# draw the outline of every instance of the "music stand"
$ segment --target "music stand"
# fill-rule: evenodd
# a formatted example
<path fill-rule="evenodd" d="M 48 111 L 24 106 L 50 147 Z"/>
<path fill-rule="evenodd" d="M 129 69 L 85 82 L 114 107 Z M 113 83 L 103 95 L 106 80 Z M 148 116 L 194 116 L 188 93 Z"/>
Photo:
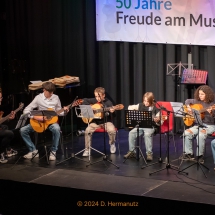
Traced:
<path fill-rule="evenodd" d="M 83 159 L 81 159 L 75 156 L 77 155 L 84 151 L 86 149 L 84 149 L 79 152 L 75 154 L 74 151 L 73 139 L 74 138 L 72 138 L 72 150 L 71 156 L 67 158 L 62 161 L 59 162 L 55 165 L 58 165 L 73 158 L 75 158 L 79 160 L 81 160 L 85 162 L 88 162 Z M 81 117 L 83 112 L 85 113 L 86 112 L 88 116 L 92 116 L 92 113 L 90 113 L 87 111 L 85 110 L 88 109 L 84 107 L 87 105 L 79 105 L 80 108 L 77 108 L 76 106 L 75 111 L 77 116 L 80 117 Z M 82 108 L 82 112 L 80 113 L 77 112 L 77 109 L 81 110 Z M 76 99 L 72 102 L 72 104 L 74 103 Z M 70 122 L 73 124 L 73 120 Z M 66 153 L 67 151 L 67 146 L 66 148 Z M 72 133 L 73 133 L 73 131 L 72 129 Z M 71 118 L 73 119 L 73 117 Z M 72 135 L 72 136 L 73 137 L 73 134 Z M 72 108 L 72 105 L 71 106 Z"/>
<path fill-rule="evenodd" d="M 126 127 L 136 127 L 137 129 L 137 138 L 136 145 L 132 151 L 133 153 L 136 149 L 136 160 L 139 160 L 139 153 L 140 153 L 146 165 L 147 165 L 147 163 L 141 149 L 139 145 L 139 127 L 144 128 L 152 128 L 152 113 L 151 111 L 147 111 L 129 110 L 125 110 L 125 121 Z M 124 159 L 123 163 L 125 163 L 125 161 L 131 156 L 128 156 L 128 157 Z"/>
<path fill-rule="evenodd" d="M 19 129 L 23 127 L 25 124 L 28 118 L 28 114 L 22 114 L 19 119 L 15 128 L 15 129 Z"/>
<path fill-rule="evenodd" d="M 19 119 L 15 128 L 15 129 L 19 129 L 23 127 L 25 124 L 28 118 L 28 115 L 30 114 L 22 114 Z M 20 156 L 16 162 L 15 161 L 14 165 L 18 163 L 18 162 L 22 156 Z M 13 168 L 13 167 L 14 166 L 10 167 Z"/>
<path fill-rule="evenodd" d="M 90 145 L 89 146 L 89 164 L 85 167 L 89 167 L 87 166 L 91 165 L 104 161 L 102 162 L 106 161 L 110 163 L 118 168 L 119 168 L 118 166 L 114 164 L 111 160 L 108 159 L 106 153 L 102 153 L 102 152 L 97 150 Z M 79 115 L 76 111 L 77 116 L 81 118 L 94 119 L 100 119 L 102 118 L 98 117 L 95 116 L 92 108 L 91 105 L 79 105 L 81 112 Z M 102 156 L 103 154 L 103 159 L 92 163 L 90 162 L 91 150 L 91 149 L 101 154 Z M 85 149 L 81 150 L 80 152 L 76 153 L 76 155 L 84 151 Z M 104 126 L 105 124 L 105 117 L 104 118 Z M 104 109 L 103 112 L 105 112 Z M 89 125 L 89 120 L 88 123 Z M 77 107 L 76 109 L 78 109 Z M 105 115 L 105 113 L 103 114 Z M 103 134 L 105 135 L 105 133 Z M 105 136 L 103 137 L 105 138 Z M 105 142 L 104 143 L 105 145 Z"/>
<path fill-rule="evenodd" d="M 170 102 L 173 108 L 174 112 L 174 116 L 178 118 L 183 118 L 184 121 L 187 117 L 190 118 L 191 116 L 191 115 L 185 112 L 184 113 L 183 105 L 184 107 L 183 103 L 179 102 Z M 183 140 L 183 152 L 181 156 L 179 158 L 172 161 L 173 162 L 177 160 L 180 160 L 181 158 L 181 162 L 179 166 L 178 167 L 179 170 L 182 164 L 185 159 L 184 160 L 184 155 L 186 154 L 184 150 L 185 149 L 184 136 L 185 128 L 185 124 L 184 122 L 184 127 L 182 136 Z M 184 173 L 187 174 L 188 176 L 188 173 Z"/>
<path fill-rule="evenodd" d="M 49 119 L 54 116 L 57 116 L 57 113 L 55 111 L 51 110 L 34 110 L 30 112 L 30 115 L 33 116 L 43 116 L 43 118 L 47 117 L 45 118 Z M 42 159 L 45 155 L 46 157 L 47 162 L 49 165 L 48 153 L 51 149 L 51 147 L 47 153 L 47 148 L 44 140 L 43 146 L 44 144 L 45 153 L 46 154 L 39 159 Z M 42 126 L 43 126 L 43 133 L 42 131 L 43 135 L 46 129 L 45 126 L 45 123 L 43 123 L 43 125 L 38 121 L 37 127 L 38 126 L 41 130 Z M 41 150 L 37 150 L 39 151 L 35 154 L 34 155 L 31 159 L 31 162 L 35 157 L 36 156 L 38 155 Z M 57 155 L 52 154 L 55 156 Z"/>
<path fill-rule="evenodd" d="M 203 164 L 199 162 L 199 130 L 200 126 L 202 128 L 206 127 L 203 123 L 199 112 L 198 110 L 192 109 L 193 114 L 195 119 L 195 121 L 198 127 L 198 142 L 197 146 L 198 150 L 197 161 L 194 161 L 194 163 L 187 167 L 177 172 L 179 173 L 183 172 L 186 168 L 187 169 L 196 164 L 197 166 L 197 170 L 199 166 L 200 167 L 205 177 L 207 178 L 207 177 L 204 171 L 203 170 L 202 166 L 208 170 L 210 169 Z"/>

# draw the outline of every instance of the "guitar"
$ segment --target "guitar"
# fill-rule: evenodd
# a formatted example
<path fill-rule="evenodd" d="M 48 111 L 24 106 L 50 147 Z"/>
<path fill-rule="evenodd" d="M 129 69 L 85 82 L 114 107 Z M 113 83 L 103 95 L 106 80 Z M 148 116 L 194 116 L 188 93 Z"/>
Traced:
<path fill-rule="evenodd" d="M 7 120 L 8 120 L 11 115 L 12 114 L 8 114 L 7 116 L 1 118 L 0 120 L 0 124 L 1 124 Z M 14 109 L 14 113 L 18 112 L 20 110 L 24 107 L 24 104 L 22 103 L 20 103 L 19 108 L 18 107 L 15 111 Z"/>
<path fill-rule="evenodd" d="M 184 108 L 184 112 L 187 113 L 186 117 L 183 117 L 184 123 L 186 126 L 190 126 L 194 123 L 195 119 L 194 115 L 188 111 L 188 107 L 185 105 L 182 107 Z M 204 117 L 204 112 L 208 111 L 206 110 L 212 108 L 213 111 L 215 109 L 215 105 L 213 105 L 206 109 L 207 108 L 202 108 L 204 107 L 200 104 L 190 104 L 191 109 L 199 110 L 198 111 L 200 114 L 202 120 Z"/>
<path fill-rule="evenodd" d="M 96 118 L 103 118 L 104 113 L 102 112 L 107 111 L 108 111 L 113 108 L 115 110 L 121 110 L 125 107 L 124 106 L 123 104 L 119 104 L 115 106 L 104 108 L 103 109 L 101 104 L 95 104 L 91 106 L 93 110 L 94 116 Z M 86 118 L 84 117 L 82 118 L 83 122 L 88 124 L 89 123 L 94 119 L 92 118 Z"/>
<path fill-rule="evenodd" d="M 52 116 L 48 117 L 44 117 L 44 121 L 42 122 L 39 121 L 34 119 L 30 119 L 30 123 L 32 127 L 36 132 L 41 133 L 46 130 L 48 126 L 57 122 L 58 120 L 58 116 Z M 76 101 L 72 103 L 67 106 L 66 107 L 70 109 L 71 108 L 75 106 L 77 106 L 83 103 L 83 99 L 80 99 L 76 100 Z M 65 110 L 63 109 L 65 108 L 62 108 L 56 112 L 57 114 L 58 115 Z M 49 109 L 47 110 L 53 111 L 53 109 Z"/>

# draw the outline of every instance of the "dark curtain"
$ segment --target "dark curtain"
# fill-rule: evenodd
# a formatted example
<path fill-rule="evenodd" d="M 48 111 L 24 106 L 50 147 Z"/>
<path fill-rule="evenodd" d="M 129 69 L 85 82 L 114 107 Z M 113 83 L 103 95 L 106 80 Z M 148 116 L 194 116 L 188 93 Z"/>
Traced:
<path fill-rule="evenodd" d="M 124 104 L 125 108 L 130 104 L 135 104 L 141 102 L 143 94 L 147 91 L 153 91 L 157 100 L 183 102 L 187 97 L 192 97 L 197 85 L 184 85 L 180 84 L 180 78 L 177 74 L 179 70 L 175 70 L 173 74 L 167 76 L 167 64 L 180 62 L 187 63 L 188 56 L 188 52 L 192 52 L 192 59 L 195 69 L 208 70 L 208 80 L 207 84 L 215 90 L 215 75 L 214 71 L 215 63 L 215 48 L 211 46 L 199 46 L 164 44 L 134 43 L 122 42 L 100 42 L 96 41 L 96 21 L 95 0 L 4 0 L 0 2 L 1 21 L 0 62 L 1 78 L 0 82 L 5 92 L 11 93 L 24 92 L 28 91 L 28 85 L 31 80 L 40 80 L 44 81 L 49 79 L 66 75 L 76 76 L 80 77 L 81 82 L 81 86 L 76 89 L 72 89 L 72 97 L 92 97 L 94 88 L 102 85 L 106 90 L 106 96 L 110 98 L 114 104 Z M 124 111 L 118 111 L 116 123 L 118 127 L 124 127 Z"/>

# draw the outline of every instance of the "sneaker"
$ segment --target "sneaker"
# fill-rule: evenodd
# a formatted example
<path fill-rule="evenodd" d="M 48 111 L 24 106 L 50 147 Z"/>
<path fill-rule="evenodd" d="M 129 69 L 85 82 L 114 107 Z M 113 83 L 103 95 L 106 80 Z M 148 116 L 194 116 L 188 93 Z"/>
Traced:
<path fill-rule="evenodd" d="M 15 150 L 11 148 L 11 150 L 10 151 L 6 151 L 6 155 L 4 155 L 8 158 L 18 154 L 19 153 Z"/>
<path fill-rule="evenodd" d="M 39 156 L 39 154 L 36 153 L 39 151 L 37 150 L 32 151 L 34 152 L 30 152 L 22 157 L 24 157 L 24 158 L 28 159 L 32 159 L 34 156 L 36 157 L 40 157 Z M 35 156 L 35 154 L 36 154 L 38 155 Z"/>
<path fill-rule="evenodd" d="M 153 155 L 151 154 L 147 154 L 147 159 L 145 160 L 149 161 L 152 161 L 153 159 Z"/>
<path fill-rule="evenodd" d="M 111 153 L 115 153 L 116 152 L 116 148 L 115 143 L 114 143 L 110 145 L 110 151 Z"/>
<path fill-rule="evenodd" d="M 197 160 L 200 162 L 198 163 L 204 164 L 203 155 L 199 156 L 198 155 Z"/>
<path fill-rule="evenodd" d="M 49 160 L 52 161 L 56 160 L 56 152 L 52 151 L 51 151 L 49 156 Z"/>
<path fill-rule="evenodd" d="M 5 159 L 4 153 L 1 153 L 0 156 L 0 163 L 7 163 L 8 161 L 9 160 Z"/>
<path fill-rule="evenodd" d="M 128 158 L 132 158 L 136 157 L 136 153 L 129 151 L 128 151 L 126 155 L 124 155 L 125 160 L 126 159 Z"/>
<path fill-rule="evenodd" d="M 82 156 L 86 157 L 89 156 L 89 150 L 87 149 L 86 148 Z"/>
<path fill-rule="evenodd" d="M 194 154 L 184 154 L 183 157 L 184 160 L 194 160 L 195 159 Z"/>

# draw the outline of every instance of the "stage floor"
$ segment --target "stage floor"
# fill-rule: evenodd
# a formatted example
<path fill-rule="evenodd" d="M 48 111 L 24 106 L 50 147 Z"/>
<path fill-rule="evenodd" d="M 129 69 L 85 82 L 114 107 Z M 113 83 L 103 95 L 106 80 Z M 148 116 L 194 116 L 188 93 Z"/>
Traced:
<path fill-rule="evenodd" d="M 69 159 L 57 165 L 56 164 L 66 159 L 59 148 L 57 155 L 57 161 L 52 161 L 48 164 L 45 157 L 41 158 L 44 155 L 43 144 L 37 145 L 41 149 L 40 158 L 35 158 L 32 162 L 21 157 L 27 152 L 22 140 L 13 147 L 18 150 L 19 154 L 9 159 L 8 164 L 0 164 L 0 170 L 1 190 L 0 194 L 3 199 L 0 209 L 1 214 L 6 214 L 14 210 L 18 213 L 25 214 L 49 214 L 48 212 L 59 214 L 69 214 L 70 208 L 76 208 L 81 211 L 85 209 L 92 210 L 91 208 L 107 211 L 114 208 L 127 210 L 141 207 L 149 209 L 149 214 L 153 214 L 157 211 L 164 210 L 164 208 L 159 209 L 155 204 L 168 204 L 175 205 L 178 211 L 184 212 L 187 203 L 188 207 L 193 204 L 192 211 L 200 208 L 209 209 L 215 205 L 214 197 L 215 191 L 215 176 L 213 160 L 210 145 L 211 139 L 207 139 L 206 144 L 205 161 L 204 166 L 200 165 L 193 161 L 181 161 L 180 157 L 182 154 L 183 139 L 178 134 L 174 135 L 175 143 L 175 147 L 170 134 L 169 149 L 168 151 L 165 137 L 162 134 L 161 143 L 161 157 L 160 154 L 160 135 L 154 136 L 154 157 L 153 161 L 146 164 L 142 157 L 138 160 L 134 158 L 128 159 L 124 162 L 123 155 L 127 153 L 128 149 L 128 131 L 121 129 L 119 131 L 119 148 L 115 154 L 110 154 L 108 139 L 106 136 L 106 151 L 107 157 L 93 150 L 89 161 L 89 157 L 82 157 L 82 153 L 77 153 L 83 150 L 84 146 L 84 137 L 69 136 L 64 138 L 65 155 L 68 153 Z M 104 138 L 103 134 L 94 134 L 93 139 L 93 148 L 105 154 L 104 145 Z M 144 140 L 140 145 L 142 151 L 145 157 Z M 17 207 L 5 207 L 8 201 Z M 179 165 L 181 170 L 186 169 L 180 174 L 178 170 Z M 77 156 L 71 156 L 73 152 Z M 163 162 L 157 162 L 161 158 Z M 175 212 L 169 210 L 169 214 Z M 7 196 L 7 200 L 2 197 Z M 194 141 L 194 149 L 196 144 Z M 164 214 L 168 214 L 167 210 Z"/>

